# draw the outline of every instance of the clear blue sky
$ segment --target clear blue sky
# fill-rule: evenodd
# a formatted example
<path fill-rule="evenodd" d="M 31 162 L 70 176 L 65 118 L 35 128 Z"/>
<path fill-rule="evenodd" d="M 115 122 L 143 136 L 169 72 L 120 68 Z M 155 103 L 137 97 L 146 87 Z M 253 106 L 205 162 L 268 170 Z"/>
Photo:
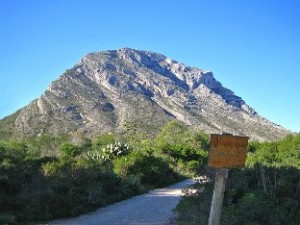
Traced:
<path fill-rule="evenodd" d="M 158 52 L 188 65 L 212 71 L 216 79 L 240 96 L 261 115 L 272 121 L 296 132 L 300 132 L 300 1 L 296 0 L 275 1 L 270 0 L 161 0 L 29 0 L 0 0 L 0 118 L 10 114 L 41 95 L 48 85 L 66 69 L 70 68 L 84 55 L 91 52 L 127 47 Z"/>

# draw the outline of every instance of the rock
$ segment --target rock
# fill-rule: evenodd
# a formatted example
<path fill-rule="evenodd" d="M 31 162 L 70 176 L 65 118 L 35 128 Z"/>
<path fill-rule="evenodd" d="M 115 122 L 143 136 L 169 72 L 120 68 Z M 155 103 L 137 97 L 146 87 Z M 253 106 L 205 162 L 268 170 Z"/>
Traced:
<path fill-rule="evenodd" d="M 188 66 L 154 52 L 144 51 L 124 48 L 117 50 L 91 53 L 82 58 L 73 68 L 67 70 L 56 81 L 52 82 L 48 89 L 37 99 L 11 116 L 4 118 L 0 123 L 0 132 L 11 133 L 13 137 L 21 138 L 38 135 L 42 132 L 55 135 L 67 132 L 84 132 L 88 135 L 92 136 L 107 132 L 133 132 L 133 128 L 137 131 L 144 131 L 148 133 L 155 133 L 168 121 L 176 119 L 198 130 L 203 130 L 208 133 L 226 132 L 238 135 L 246 135 L 255 140 L 269 140 L 281 138 L 291 132 L 263 118 L 240 97 L 235 95 L 230 89 L 223 87 L 221 83 L 215 79 L 212 72 Z"/>

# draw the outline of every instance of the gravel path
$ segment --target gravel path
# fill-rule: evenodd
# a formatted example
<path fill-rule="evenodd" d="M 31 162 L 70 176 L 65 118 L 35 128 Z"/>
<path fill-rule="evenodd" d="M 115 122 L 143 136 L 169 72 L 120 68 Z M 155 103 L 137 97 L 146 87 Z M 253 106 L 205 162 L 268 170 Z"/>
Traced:
<path fill-rule="evenodd" d="M 182 189 L 183 189 L 191 185 L 195 182 L 192 178 L 165 188 L 153 190 L 145 194 L 134 197 L 128 200 L 123 201 L 98 210 L 88 214 L 76 218 L 54 221 L 47 224 L 49 225 L 166 225 L 172 217 L 172 210 L 177 204 L 182 194 Z"/>

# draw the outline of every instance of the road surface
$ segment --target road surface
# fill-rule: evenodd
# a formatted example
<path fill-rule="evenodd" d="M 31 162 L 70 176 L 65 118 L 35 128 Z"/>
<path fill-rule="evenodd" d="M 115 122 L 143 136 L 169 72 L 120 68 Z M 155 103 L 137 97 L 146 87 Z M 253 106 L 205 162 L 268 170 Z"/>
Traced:
<path fill-rule="evenodd" d="M 177 204 L 182 194 L 183 189 L 195 183 L 194 179 L 189 179 L 165 188 L 153 190 L 145 194 L 137 196 L 132 198 L 97 210 L 91 213 L 80 216 L 76 218 L 54 221 L 47 224 L 49 225 L 164 225 L 168 224 L 172 216 L 172 210 Z"/>

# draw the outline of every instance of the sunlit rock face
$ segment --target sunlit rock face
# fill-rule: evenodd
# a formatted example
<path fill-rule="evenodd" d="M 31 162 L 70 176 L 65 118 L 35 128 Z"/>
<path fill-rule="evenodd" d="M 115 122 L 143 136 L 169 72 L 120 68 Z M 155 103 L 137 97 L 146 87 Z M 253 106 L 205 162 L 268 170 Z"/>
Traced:
<path fill-rule="evenodd" d="M 91 53 L 82 58 L 75 66 L 65 72 L 55 81 L 51 83 L 46 91 L 37 99 L 11 116 L 2 120 L 0 124 L 0 131 L 10 132 L 13 136 L 21 138 L 45 134 L 52 134 L 57 135 L 62 133 L 81 132 L 89 136 L 94 136 L 102 133 L 111 132 L 121 133 L 141 131 L 148 133 L 156 133 L 166 123 L 171 120 L 178 120 L 196 130 L 203 130 L 208 133 L 216 133 L 225 132 L 237 135 L 245 135 L 254 140 L 267 140 L 280 138 L 291 132 L 271 122 L 259 115 L 239 97 L 216 80 L 211 72 L 185 65 L 160 54 L 152 52 L 124 48 L 117 50 Z"/>

